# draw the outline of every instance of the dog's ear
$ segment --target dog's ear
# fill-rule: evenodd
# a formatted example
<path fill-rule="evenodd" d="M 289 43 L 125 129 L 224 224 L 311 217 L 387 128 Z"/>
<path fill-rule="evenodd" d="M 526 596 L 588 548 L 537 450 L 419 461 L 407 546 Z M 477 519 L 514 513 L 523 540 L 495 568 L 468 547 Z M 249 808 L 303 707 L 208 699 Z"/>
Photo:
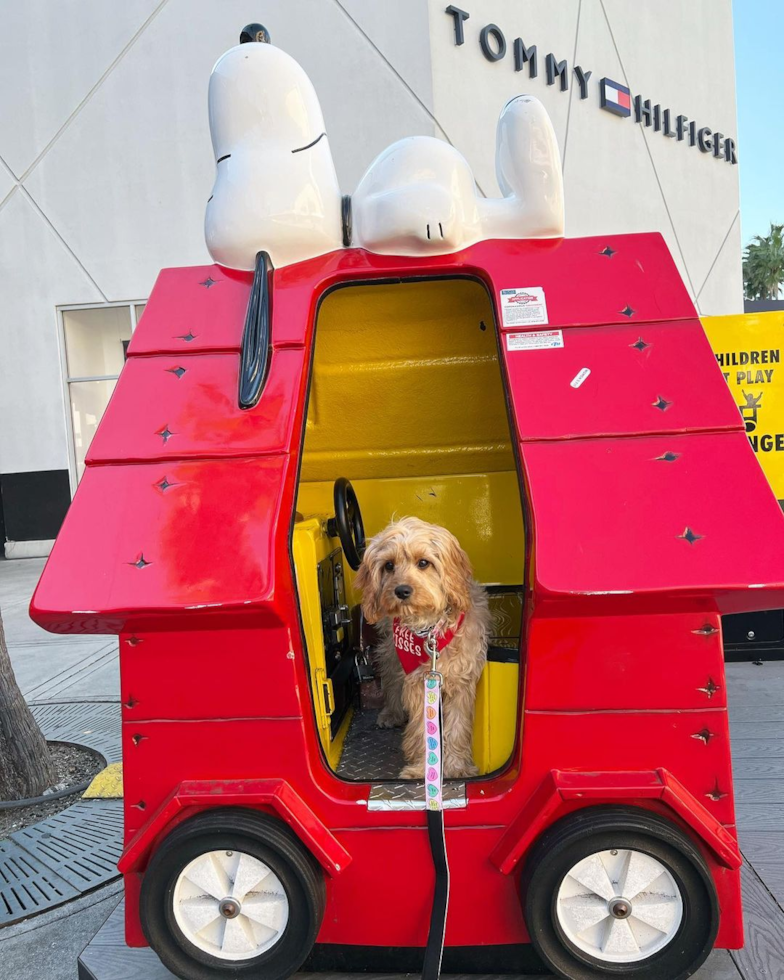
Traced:
<path fill-rule="evenodd" d="M 439 533 L 433 543 L 437 552 L 441 556 L 442 568 L 441 573 L 445 595 L 448 605 L 453 612 L 465 612 L 471 604 L 472 569 L 469 558 L 453 534 L 445 529 L 439 529 Z"/>
<path fill-rule="evenodd" d="M 376 550 L 372 539 L 368 544 L 361 563 L 354 580 L 354 587 L 362 592 L 361 606 L 364 617 L 370 623 L 376 623 L 381 617 L 378 601 L 380 582 L 380 574 L 375 557 Z"/>

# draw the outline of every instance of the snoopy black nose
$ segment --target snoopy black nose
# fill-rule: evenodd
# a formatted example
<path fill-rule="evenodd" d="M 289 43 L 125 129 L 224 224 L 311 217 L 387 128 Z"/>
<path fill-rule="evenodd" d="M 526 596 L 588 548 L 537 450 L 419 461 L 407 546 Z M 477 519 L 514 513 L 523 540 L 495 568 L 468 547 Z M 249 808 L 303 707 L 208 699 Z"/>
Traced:
<path fill-rule="evenodd" d="M 394 591 L 397 598 L 403 601 L 409 599 L 413 591 L 413 589 L 410 585 L 402 584 L 396 587 Z"/>
<path fill-rule="evenodd" d="M 249 42 L 270 43 L 270 35 L 267 29 L 261 23 L 253 23 L 244 27 L 240 34 L 240 44 Z"/>

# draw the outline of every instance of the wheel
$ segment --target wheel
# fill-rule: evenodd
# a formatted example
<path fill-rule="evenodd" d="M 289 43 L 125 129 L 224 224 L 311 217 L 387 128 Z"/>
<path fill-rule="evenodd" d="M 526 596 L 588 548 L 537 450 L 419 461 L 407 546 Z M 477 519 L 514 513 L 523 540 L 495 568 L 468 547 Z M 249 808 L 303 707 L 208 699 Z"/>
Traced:
<path fill-rule="evenodd" d="M 146 939 L 168 969 L 185 980 L 223 980 L 228 977 L 261 980 L 282 980 L 297 971 L 309 954 L 324 915 L 325 894 L 323 873 L 290 829 L 276 819 L 252 810 L 226 808 L 201 814 L 178 826 L 161 844 L 148 865 L 142 884 L 140 903 L 141 922 Z"/>
<path fill-rule="evenodd" d="M 693 975 L 712 949 L 718 928 L 718 902 L 710 871 L 695 844 L 668 820 L 640 808 L 602 806 L 583 809 L 559 821 L 541 836 L 528 856 L 520 885 L 527 926 L 533 943 L 543 960 L 558 976 L 572 980 L 622 977 L 626 980 L 679 980 Z"/>
<path fill-rule="evenodd" d="M 343 476 L 335 480 L 333 495 L 335 511 L 335 524 L 347 562 L 354 571 L 358 570 L 366 545 L 362 518 L 356 494 L 350 481 Z"/>

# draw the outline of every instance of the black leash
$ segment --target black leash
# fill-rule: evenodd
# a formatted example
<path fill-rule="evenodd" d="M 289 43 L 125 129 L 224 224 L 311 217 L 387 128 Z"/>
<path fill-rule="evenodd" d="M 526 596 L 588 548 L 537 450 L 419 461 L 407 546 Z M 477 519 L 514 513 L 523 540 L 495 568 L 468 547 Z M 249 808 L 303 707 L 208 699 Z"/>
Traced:
<path fill-rule="evenodd" d="M 446 848 L 443 810 L 427 810 L 427 828 L 431 853 L 435 870 L 435 886 L 429 931 L 422 973 L 422 980 L 437 980 L 440 974 L 443 953 L 450 880 Z"/>

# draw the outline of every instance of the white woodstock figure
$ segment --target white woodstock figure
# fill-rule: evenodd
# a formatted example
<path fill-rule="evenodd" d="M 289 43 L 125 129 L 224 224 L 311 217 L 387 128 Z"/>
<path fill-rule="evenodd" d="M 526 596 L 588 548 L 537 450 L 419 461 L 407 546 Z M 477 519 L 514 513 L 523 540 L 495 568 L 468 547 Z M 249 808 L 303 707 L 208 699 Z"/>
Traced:
<path fill-rule="evenodd" d="M 500 114 L 496 140 L 496 174 L 503 198 L 484 198 L 478 194 L 469 164 L 453 146 L 432 137 L 416 137 L 400 140 L 383 151 L 366 171 L 352 199 L 353 244 L 378 253 L 411 255 L 454 252 L 482 239 L 505 238 L 562 238 L 564 231 L 563 185 L 560 156 L 553 126 L 543 105 L 534 97 L 522 95 L 510 100 Z"/>
<path fill-rule="evenodd" d="M 266 250 L 276 268 L 340 248 L 343 243 L 341 197 L 319 101 L 307 74 L 292 57 L 269 43 L 242 43 L 223 54 L 214 67 L 209 82 L 209 121 L 217 168 L 216 180 L 206 209 L 205 234 L 208 249 L 215 262 L 233 269 L 253 270 L 257 252 Z M 269 42 L 262 25 L 251 25 L 241 34 L 241 40 Z"/>

